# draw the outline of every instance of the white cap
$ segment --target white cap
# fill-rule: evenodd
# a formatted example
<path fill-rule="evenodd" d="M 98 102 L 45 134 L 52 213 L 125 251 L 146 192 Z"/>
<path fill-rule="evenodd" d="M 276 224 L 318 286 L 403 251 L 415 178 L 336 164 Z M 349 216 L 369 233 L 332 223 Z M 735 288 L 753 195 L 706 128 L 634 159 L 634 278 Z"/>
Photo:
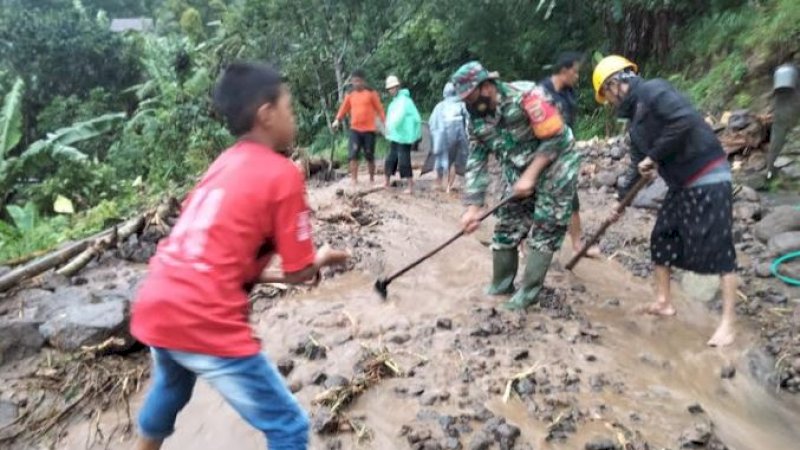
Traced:
<path fill-rule="evenodd" d="M 388 76 L 385 83 L 385 87 L 387 90 L 392 88 L 399 87 L 400 85 L 400 81 L 397 76 L 391 75 L 389 76 Z"/>

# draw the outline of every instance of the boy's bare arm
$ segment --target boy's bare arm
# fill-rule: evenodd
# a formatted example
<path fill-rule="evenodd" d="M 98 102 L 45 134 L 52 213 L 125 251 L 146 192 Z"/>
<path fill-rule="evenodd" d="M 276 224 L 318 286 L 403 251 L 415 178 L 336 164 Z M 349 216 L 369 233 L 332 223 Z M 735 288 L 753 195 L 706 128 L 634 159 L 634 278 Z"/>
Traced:
<path fill-rule="evenodd" d="M 300 284 L 311 280 L 315 278 L 322 267 L 345 263 L 350 257 L 350 252 L 341 250 L 334 250 L 327 246 L 323 246 L 317 253 L 315 260 L 313 264 L 297 272 L 285 273 L 278 273 L 273 270 L 265 269 L 260 276 L 258 281 L 261 283 L 273 283 Z"/>

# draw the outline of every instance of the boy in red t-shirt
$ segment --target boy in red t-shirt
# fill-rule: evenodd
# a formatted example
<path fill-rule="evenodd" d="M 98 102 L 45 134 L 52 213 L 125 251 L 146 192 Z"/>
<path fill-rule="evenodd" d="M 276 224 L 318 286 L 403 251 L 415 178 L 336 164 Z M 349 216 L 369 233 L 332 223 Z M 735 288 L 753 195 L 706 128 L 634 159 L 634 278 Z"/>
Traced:
<path fill-rule="evenodd" d="M 238 142 L 219 156 L 186 200 L 183 211 L 170 236 L 160 244 L 132 309 L 131 332 L 138 340 L 150 346 L 154 362 L 152 384 L 139 416 L 139 450 L 156 450 L 173 431 L 177 413 L 188 403 L 197 377 L 207 380 L 247 422 L 267 435 L 271 449 L 307 449 L 308 419 L 272 363 L 262 354 L 248 322 L 248 288 L 258 282 L 301 283 L 315 278 L 321 267 L 346 261 L 348 253 L 324 248 L 315 254 L 303 176 L 287 156 L 296 134 L 290 92 L 278 73 L 269 66 L 237 62 L 228 67 L 214 90 L 214 104 Z M 265 269 L 274 253 L 280 256 L 283 275 L 269 276 Z"/>

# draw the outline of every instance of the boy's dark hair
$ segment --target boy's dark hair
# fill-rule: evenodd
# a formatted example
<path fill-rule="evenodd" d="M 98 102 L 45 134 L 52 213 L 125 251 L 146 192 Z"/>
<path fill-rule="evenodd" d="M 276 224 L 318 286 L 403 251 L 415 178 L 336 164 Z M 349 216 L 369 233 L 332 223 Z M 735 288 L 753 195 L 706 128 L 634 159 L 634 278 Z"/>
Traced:
<path fill-rule="evenodd" d="M 357 78 L 366 79 L 366 75 L 364 70 L 360 69 L 356 69 L 351 72 L 351 78 Z"/>
<path fill-rule="evenodd" d="M 234 62 L 229 65 L 219 79 L 214 89 L 213 96 L 214 107 L 224 119 L 231 133 L 236 137 L 251 131 L 257 110 L 266 103 L 274 103 L 280 96 L 283 79 L 280 73 L 274 68 L 267 64 L 240 62 Z"/>
<path fill-rule="evenodd" d="M 553 74 L 557 74 L 561 72 L 561 70 L 570 69 L 576 65 L 574 64 L 579 64 L 583 62 L 584 56 L 581 52 L 570 51 L 559 54 L 553 67 Z"/>

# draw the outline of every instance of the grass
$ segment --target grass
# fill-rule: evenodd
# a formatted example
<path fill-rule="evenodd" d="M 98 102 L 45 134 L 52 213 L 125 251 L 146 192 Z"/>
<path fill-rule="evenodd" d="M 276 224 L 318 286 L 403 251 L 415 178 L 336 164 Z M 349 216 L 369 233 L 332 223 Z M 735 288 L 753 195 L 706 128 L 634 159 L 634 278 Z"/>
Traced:
<path fill-rule="evenodd" d="M 753 100 L 763 93 L 758 91 L 768 84 L 750 81 L 770 77 L 775 66 L 787 60 L 790 55 L 800 50 L 800 3 L 796 0 L 768 0 L 760 2 L 748 2 L 742 7 L 706 17 L 695 22 L 681 33 L 683 37 L 673 50 L 670 65 L 680 70 L 670 78 L 702 108 L 716 112 L 731 108 L 740 108 L 752 106 Z"/>

